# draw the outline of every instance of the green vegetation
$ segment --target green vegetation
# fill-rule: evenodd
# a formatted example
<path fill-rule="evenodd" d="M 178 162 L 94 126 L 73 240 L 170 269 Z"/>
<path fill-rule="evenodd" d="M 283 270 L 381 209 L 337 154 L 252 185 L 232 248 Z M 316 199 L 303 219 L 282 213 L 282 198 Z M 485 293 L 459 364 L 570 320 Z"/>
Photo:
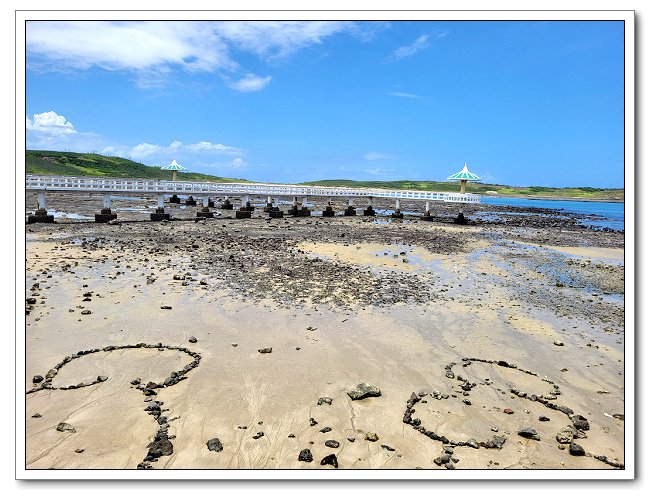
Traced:
<path fill-rule="evenodd" d="M 161 179 L 172 180 L 172 171 L 165 171 L 123 158 L 87 153 L 44 151 L 33 151 L 26 151 L 26 174 L 85 176 L 120 177 Z M 479 183 L 469 183 L 466 190 L 471 193 L 508 197 L 557 198 L 592 200 L 624 201 L 624 189 L 604 189 L 587 187 L 557 188 L 535 186 L 529 187 L 518 187 Z M 414 190 L 445 192 L 459 192 L 459 182 L 413 181 L 404 180 L 394 181 L 356 181 L 341 179 L 323 180 L 301 183 L 306 185 Z M 252 182 L 244 179 L 228 178 L 188 172 L 178 172 L 178 181 L 245 182 Z"/>
<path fill-rule="evenodd" d="M 557 198 L 592 200 L 624 201 L 624 189 L 606 189 L 586 187 L 560 188 L 534 186 L 530 187 L 518 187 L 470 182 L 467 186 L 467 192 L 484 195 L 490 195 L 506 197 Z M 459 182 L 415 181 L 404 180 L 392 181 L 356 181 L 341 179 L 334 180 L 321 180 L 302 183 L 306 185 L 347 187 L 358 188 L 369 188 L 415 190 L 443 192 L 459 192 Z"/>
<path fill-rule="evenodd" d="M 50 151 L 26 151 L 26 174 L 56 175 L 142 178 L 168 180 L 172 180 L 172 171 L 165 171 L 157 167 L 152 167 L 120 157 L 115 157 L 89 153 L 62 152 Z M 178 181 L 243 182 L 251 182 L 246 180 L 213 176 L 205 174 L 186 172 L 178 172 Z"/>

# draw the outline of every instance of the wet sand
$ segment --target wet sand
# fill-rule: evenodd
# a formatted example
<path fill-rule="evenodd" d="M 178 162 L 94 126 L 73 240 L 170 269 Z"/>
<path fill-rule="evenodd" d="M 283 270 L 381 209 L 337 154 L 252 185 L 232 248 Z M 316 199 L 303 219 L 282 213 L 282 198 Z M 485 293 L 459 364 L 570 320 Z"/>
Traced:
<path fill-rule="evenodd" d="M 320 460 L 334 453 L 339 469 L 426 469 L 444 476 L 447 467 L 474 470 L 493 469 L 614 470 L 624 463 L 624 348 L 622 235 L 572 227 L 571 231 L 489 224 L 458 227 L 445 222 L 424 223 L 414 219 L 380 224 L 366 217 L 269 220 L 258 211 L 251 220 L 225 219 L 148 223 L 140 213 L 120 212 L 121 226 L 81 222 L 27 226 L 26 297 L 35 299 L 26 318 L 26 469 L 332 469 Z M 560 406 L 586 418 L 590 427 L 572 439 L 587 455 L 572 455 L 556 436 L 574 423 Z M 382 396 L 353 401 L 346 393 L 363 381 L 380 389 Z M 184 351 L 162 348 L 159 344 L 198 353 L 200 361 L 177 382 L 160 388 L 164 380 L 196 358 Z M 63 363 L 46 388 L 32 382 L 72 354 L 99 348 Z M 151 457 L 147 447 L 158 438 L 171 444 L 162 456 Z M 145 411 L 150 401 L 160 401 L 160 418 Z M 223 451 L 209 451 L 207 441 L 218 437 Z M 518 435 L 525 428 L 534 428 L 539 440 Z M 305 448 L 314 456 L 311 462 L 297 460 Z M 75 433 L 56 430 L 62 421 L 73 426 Z M 194 207 L 170 209 L 177 219 Z M 102 350 L 108 346 L 132 346 L 142 343 L 143 347 Z M 489 447 L 496 437 L 506 438 L 500 447 Z M 152 396 L 144 392 L 149 381 L 155 382 Z M 324 443 L 332 439 L 340 444 L 334 449 Z M 76 210 L 89 212 L 82 202 Z"/>

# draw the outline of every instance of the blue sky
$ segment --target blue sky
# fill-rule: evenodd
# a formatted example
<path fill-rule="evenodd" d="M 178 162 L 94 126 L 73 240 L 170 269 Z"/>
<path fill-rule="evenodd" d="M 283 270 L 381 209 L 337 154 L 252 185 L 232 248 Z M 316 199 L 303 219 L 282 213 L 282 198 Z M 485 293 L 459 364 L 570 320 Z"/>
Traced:
<path fill-rule="evenodd" d="M 151 165 L 169 164 L 173 158 L 192 171 L 267 182 L 301 182 L 319 179 L 418 180 L 443 180 L 465 164 L 486 182 L 515 185 L 623 187 L 624 23 L 588 21 L 510 22 L 469 21 L 315 22 L 27 22 L 26 97 L 26 148 L 94 152 L 123 156 Z"/>

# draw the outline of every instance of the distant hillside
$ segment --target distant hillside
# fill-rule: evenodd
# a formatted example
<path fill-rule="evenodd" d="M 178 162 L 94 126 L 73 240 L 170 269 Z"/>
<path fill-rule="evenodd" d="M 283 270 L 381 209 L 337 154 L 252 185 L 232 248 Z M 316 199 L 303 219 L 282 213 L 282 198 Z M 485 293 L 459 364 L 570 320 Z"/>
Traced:
<path fill-rule="evenodd" d="M 478 194 L 508 197 L 551 198 L 594 200 L 624 201 L 624 189 L 606 189 L 585 187 L 565 188 L 540 187 L 536 186 L 528 187 L 518 187 L 480 183 L 468 183 L 467 192 Z M 321 180 L 301 183 L 305 185 L 370 188 L 416 190 L 443 192 L 459 192 L 459 182 L 415 181 L 404 180 L 392 181 L 357 181 L 341 179 Z"/>
<path fill-rule="evenodd" d="M 27 150 L 26 155 L 26 174 L 85 176 L 114 177 L 148 178 L 166 180 L 172 180 L 172 171 L 164 171 L 157 167 L 152 167 L 123 158 L 87 153 Z M 238 179 L 214 176 L 198 173 L 178 172 L 178 181 L 243 182 L 251 182 L 244 179 Z"/>

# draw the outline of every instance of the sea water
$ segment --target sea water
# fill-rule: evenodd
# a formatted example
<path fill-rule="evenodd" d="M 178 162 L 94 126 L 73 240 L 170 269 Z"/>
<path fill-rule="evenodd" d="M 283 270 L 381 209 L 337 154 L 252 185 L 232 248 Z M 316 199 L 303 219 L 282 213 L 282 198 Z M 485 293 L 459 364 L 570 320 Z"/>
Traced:
<path fill-rule="evenodd" d="M 615 230 L 624 230 L 624 202 L 610 202 L 588 201 L 532 199 L 522 198 L 506 198 L 481 196 L 481 204 L 488 205 L 523 207 L 545 208 L 577 215 L 579 224 L 601 228 L 609 228 Z M 589 216 L 581 219 L 580 215 Z M 597 219 L 590 218 L 595 216 Z"/>

